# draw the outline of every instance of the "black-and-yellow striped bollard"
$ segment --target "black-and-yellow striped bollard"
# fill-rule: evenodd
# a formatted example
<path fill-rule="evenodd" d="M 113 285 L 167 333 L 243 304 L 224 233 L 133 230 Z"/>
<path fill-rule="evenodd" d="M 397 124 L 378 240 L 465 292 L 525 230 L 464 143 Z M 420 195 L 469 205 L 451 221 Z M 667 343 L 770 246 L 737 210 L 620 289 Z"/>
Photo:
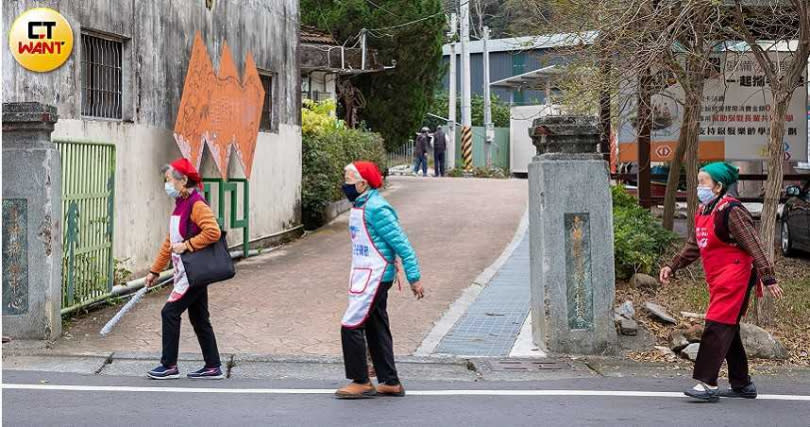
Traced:
<path fill-rule="evenodd" d="M 462 157 L 463 158 L 465 171 L 472 171 L 473 167 L 472 156 L 472 131 L 470 126 L 463 126 L 462 129 L 461 143 Z"/>

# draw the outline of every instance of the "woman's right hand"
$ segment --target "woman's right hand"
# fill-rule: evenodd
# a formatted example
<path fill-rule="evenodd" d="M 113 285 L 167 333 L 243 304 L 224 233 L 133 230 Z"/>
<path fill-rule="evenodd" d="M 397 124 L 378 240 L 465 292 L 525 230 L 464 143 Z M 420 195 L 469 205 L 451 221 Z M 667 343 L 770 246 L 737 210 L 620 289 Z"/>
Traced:
<path fill-rule="evenodd" d="M 145 286 L 148 288 L 153 287 L 159 276 L 156 274 L 151 272 L 146 276 L 145 281 Z"/>
<path fill-rule="evenodd" d="M 659 277 L 660 282 L 664 284 L 669 284 L 671 278 L 673 274 L 672 270 L 669 266 L 665 266 L 660 270 Z"/>

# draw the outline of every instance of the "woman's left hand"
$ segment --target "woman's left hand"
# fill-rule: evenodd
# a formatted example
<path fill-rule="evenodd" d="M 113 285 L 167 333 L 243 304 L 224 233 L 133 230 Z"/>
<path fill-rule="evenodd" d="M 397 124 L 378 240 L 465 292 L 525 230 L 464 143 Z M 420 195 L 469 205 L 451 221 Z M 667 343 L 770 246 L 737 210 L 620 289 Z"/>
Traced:
<path fill-rule="evenodd" d="M 417 300 L 421 300 L 424 296 L 424 289 L 420 282 L 419 283 L 418 281 L 411 284 L 411 289 L 414 295 L 416 296 Z"/>
<path fill-rule="evenodd" d="M 172 244 L 172 251 L 177 254 L 182 254 L 187 251 L 187 248 L 185 243 L 174 243 L 176 244 Z"/>
<path fill-rule="evenodd" d="M 774 284 L 767 286 L 766 287 L 769 292 L 774 298 L 778 300 L 782 298 L 783 296 L 783 291 L 779 285 L 775 283 Z"/>

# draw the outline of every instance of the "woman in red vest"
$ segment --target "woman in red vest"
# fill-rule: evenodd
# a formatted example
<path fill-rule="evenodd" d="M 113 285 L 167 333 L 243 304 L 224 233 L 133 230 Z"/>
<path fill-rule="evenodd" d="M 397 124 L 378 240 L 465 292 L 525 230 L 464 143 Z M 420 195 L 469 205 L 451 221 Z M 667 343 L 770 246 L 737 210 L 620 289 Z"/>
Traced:
<path fill-rule="evenodd" d="M 718 162 L 703 167 L 699 173 L 698 197 L 701 203 L 695 218 L 695 231 L 690 236 L 685 246 L 669 265 L 662 268 L 660 272 L 661 283 L 668 283 L 673 274 L 701 257 L 709 288 L 710 300 L 706 316 L 706 324 L 701 340 L 693 375 L 699 384 L 684 392 L 688 396 L 704 401 L 715 402 L 721 397 L 757 398 L 757 391 L 748 374 L 748 362 L 741 338 L 739 323 L 747 308 L 751 291 L 756 287 L 758 296 L 762 297 L 762 283 L 766 286 L 770 294 L 777 299 L 782 298 L 782 290 L 775 280 L 773 264 L 770 260 L 754 226 L 752 216 L 740 202 L 726 194 L 728 188 L 738 180 L 738 169 L 726 163 Z M 730 389 L 720 392 L 717 381 L 724 358 L 728 364 Z"/>

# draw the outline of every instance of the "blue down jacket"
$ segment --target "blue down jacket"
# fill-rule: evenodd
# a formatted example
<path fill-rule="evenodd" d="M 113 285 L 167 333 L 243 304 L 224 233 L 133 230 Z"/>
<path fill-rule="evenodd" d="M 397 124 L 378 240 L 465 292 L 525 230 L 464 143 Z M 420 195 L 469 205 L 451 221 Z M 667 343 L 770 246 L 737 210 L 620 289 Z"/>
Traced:
<path fill-rule="evenodd" d="M 406 278 L 411 284 L 420 280 L 421 274 L 417 258 L 414 250 L 406 235 L 400 226 L 397 214 L 391 205 L 382 197 L 377 190 L 369 189 L 357 198 L 354 203 L 354 208 L 364 208 L 364 219 L 371 239 L 382 255 L 390 264 L 386 270 L 383 277 L 384 282 L 395 280 L 396 272 L 394 261 L 396 255 L 402 259 Z"/>

